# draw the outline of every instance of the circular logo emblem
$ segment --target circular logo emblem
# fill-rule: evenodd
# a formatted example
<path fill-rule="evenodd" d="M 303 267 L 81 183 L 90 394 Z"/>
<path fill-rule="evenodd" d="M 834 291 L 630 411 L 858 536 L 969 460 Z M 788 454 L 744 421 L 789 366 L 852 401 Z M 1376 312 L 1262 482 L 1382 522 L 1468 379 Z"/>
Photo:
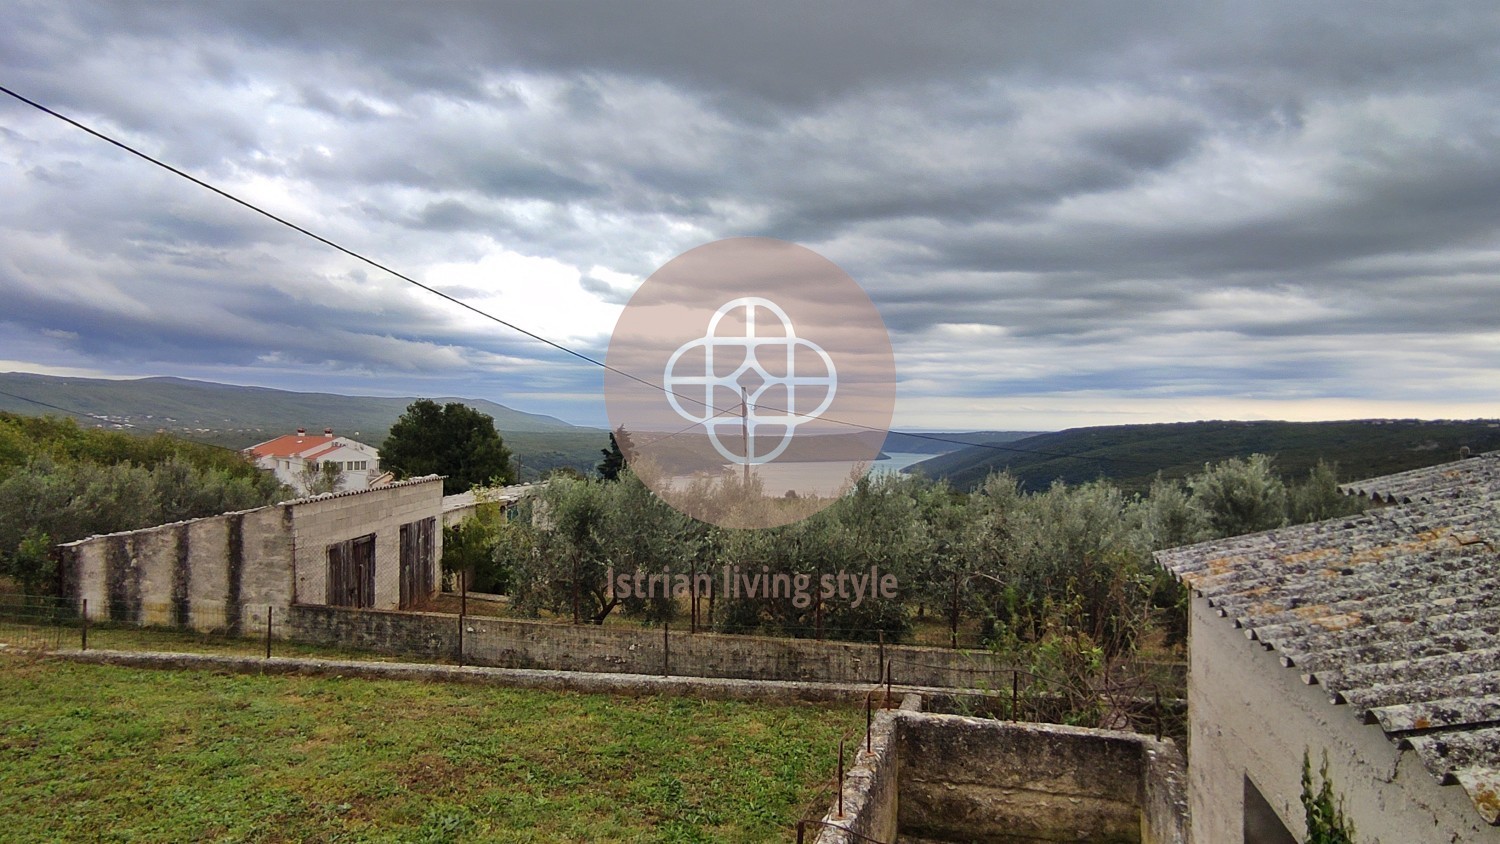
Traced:
<path fill-rule="evenodd" d="M 894 360 L 886 328 L 868 295 L 836 265 L 805 247 L 769 238 L 732 238 L 697 247 L 668 262 L 642 284 L 623 311 L 610 342 L 605 386 L 608 415 L 618 443 L 634 471 L 661 497 L 686 515 L 726 527 L 770 527 L 800 520 L 833 503 L 879 458 L 895 402 Z"/>

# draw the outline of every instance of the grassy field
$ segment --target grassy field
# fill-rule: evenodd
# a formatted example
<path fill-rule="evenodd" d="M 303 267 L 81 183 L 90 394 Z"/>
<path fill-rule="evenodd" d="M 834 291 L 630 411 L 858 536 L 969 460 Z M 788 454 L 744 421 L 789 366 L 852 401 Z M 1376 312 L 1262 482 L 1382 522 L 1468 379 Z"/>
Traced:
<path fill-rule="evenodd" d="M 862 725 L 862 711 L 668 698 L 628 698 L 391 681 L 230 675 L 86 666 L 0 654 L 0 841 L 291 841 L 740 842 L 788 840 L 797 817 L 824 808 L 840 735 Z"/>

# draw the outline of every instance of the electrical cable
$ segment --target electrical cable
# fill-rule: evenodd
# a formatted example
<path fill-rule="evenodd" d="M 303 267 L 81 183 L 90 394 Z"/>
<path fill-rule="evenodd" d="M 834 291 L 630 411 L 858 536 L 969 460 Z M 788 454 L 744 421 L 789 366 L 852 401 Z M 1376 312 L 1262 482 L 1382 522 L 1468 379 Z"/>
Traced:
<path fill-rule="evenodd" d="M 368 257 L 231 193 L 0 84 L 0 92 L 126 152 L 367 265 L 375 268 L 435 296 L 580 360 L 646 386 L 678 397 L 713 411 L 715 407 L 702 400 L 680 394 L 531 331 L 428 285 L 385 264 Z M 1146 460 L 1045 452 L 1005 446 L 997 443 L 972 443 L 932 434 L 896 431 L 830 417 L 819 417 L 831 423 L 872 432 L 897 433 L 919 439 L 976 448 L 1062 459 L 1073 459 L 1105 463 L 1136 463 L 1142 465 L 1158 465 Z M 803 415 L 791 410 L 766 408 L 791 415 Z M 719 411 L 712 416 L 717 416 L 727 411 Z"/>

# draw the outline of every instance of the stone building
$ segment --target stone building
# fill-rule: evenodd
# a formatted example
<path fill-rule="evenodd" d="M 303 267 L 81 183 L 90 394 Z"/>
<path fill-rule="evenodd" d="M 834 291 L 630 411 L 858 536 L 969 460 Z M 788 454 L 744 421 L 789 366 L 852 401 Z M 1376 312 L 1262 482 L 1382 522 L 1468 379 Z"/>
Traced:
<path fill-rule="evenodd" d="M 1363 843 L 1500 841 L 1500 577 L 1500 455 L 1490 455 L 1348 485 L 1344 491 L 1387 504 L 1363 514 L 1158 552 L 1157 560 L 1190 588 L 1189 795 L 1193 840 L 1204 844 L 1290 842 L 1304 838 L 1301 775 L 1304 753 L 1317 769 L 1326 753 L 1330 779 Z"/>
<path fill-rule="evenodd" d="M 323 605 L 375 609 L 403 609 L 421 606 L 437 592 L 441 551 L 442 478 L 429 475 L 372 489 L 300 499 L 245 511 L 138 530 L 93 537 L 59 546 L 65 592 L 76 601 L 87 600 L 89 618 L 141 624 L 239 631 L 247 625 L 262 629 L 269 607 L 278 630 L 291 605 Z"/>

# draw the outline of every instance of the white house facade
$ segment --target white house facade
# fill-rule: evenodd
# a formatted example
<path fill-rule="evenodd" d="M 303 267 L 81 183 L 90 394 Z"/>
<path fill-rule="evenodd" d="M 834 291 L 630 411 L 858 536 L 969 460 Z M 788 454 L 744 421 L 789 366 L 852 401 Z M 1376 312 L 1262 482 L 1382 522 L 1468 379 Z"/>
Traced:
<path fill-rule="evenodd" d="M 372 446 L 344 437 L 334 435 L 332 429 L 325 428 L 321 435 L 308 434 L 305 429 L 255 445 L 246 450 L 260 467 L 272 471 L 280 481 L 290 486 L 300 494 L 308 494 L 309 478 L 324 470 L 331 463 L 341 474 L 339 485 L 333 492 L 357 491 L 370 488 L 373 482 L 381 476 L 378 450 Z"/>

